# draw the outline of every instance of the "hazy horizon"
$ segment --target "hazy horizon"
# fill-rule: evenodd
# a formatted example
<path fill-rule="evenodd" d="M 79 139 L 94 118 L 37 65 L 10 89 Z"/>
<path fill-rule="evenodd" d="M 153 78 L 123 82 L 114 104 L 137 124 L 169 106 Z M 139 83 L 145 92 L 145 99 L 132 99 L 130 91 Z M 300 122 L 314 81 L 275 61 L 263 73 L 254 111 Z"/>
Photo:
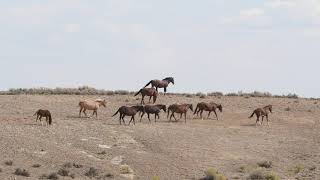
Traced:
<path fill-rule="evenodd" d="M 175 77 L 175 84 L 168 87 L 168 92 L 236 92 L 241 91 L 246 92 L 261 91 L 279 95 L 293 93 L 303 97 L 320 97 L 320 85 L 315 82 L 319 75 L 320 57 L 319 49 L 320 45 L 320 0 L 248 0 L 242 1 L 204 0 L 200 2 L 190 1 L 145 1 L 125 0 L 121 1 L 111 0 L 104 1 L 64 0 L 48 1 L 32 0 L 27 2 L 13 1 L 1 2 L 0 11 L 0 24 L 2 28 L 0 32 L 0 65 L 2 69 L 0 73 L 0 90 L 6 90 L 10 88 L 57 87 L 76 87 L 86 85 L 100 89 L 116 90 L 121 89 L 133 91 L 139 89 L 152 79 L 162 79 L 169 76 Z"/>

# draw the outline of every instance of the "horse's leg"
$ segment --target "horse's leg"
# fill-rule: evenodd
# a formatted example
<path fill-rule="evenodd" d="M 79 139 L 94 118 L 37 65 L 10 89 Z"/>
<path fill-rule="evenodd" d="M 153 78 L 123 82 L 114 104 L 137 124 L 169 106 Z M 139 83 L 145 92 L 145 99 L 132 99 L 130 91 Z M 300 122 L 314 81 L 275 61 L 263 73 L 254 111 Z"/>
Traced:
<path fill-rule="evenodd" d="M 218 120 L 219 120 L 217 114 L 215 110 L 214 109 L 214 113 L 217 119 Z"/>
<path fill-rule="evenodd" d="M 186 115 L 187 113 L 185 111 L 184 115 L 185 119 L 185 124 L 186 122 Z"/>
<path fill-rule="evenodd" d="M 122 114 L 120 112 L 120 115 L 119 120 L 121 126 L 121 118 Z"/>
<path fill-rule="evenodd" d="M 262 116 L 262 119 L 260 125 L 262 125 L 263 124 L 264 116 Z"/>
<path fill-rule="evenodd" d="M 180 120 L 182 118 L 182 114 L 184 113 L 180 113 Z"/>
<path fill-rule="evenodd" d="M 86 113 L 86 109 L 84 109 L 83 112 L 84 113 L 86 117 L 88 117 Z"/>
<path fill-rule="evenodd" d="M 124 116 L 125 118 L 125 114 L 123 114 L 122 117 L 123 124 L 126 125 L 125 123 Z"/>
<path fill-rule="evenodd" d="M 200 113 L 200 117 L 203 121 L 203 110 L 202 109 Z"/>
<path fill-rule="evenodd" d="M 142 120 L 143 115 L 144 117 L 145 112 L 143 112 L 140 119 L 140 123 Z M 140 113 L 140 112 L 139 111 L 139 113 Z"/>
<path fill-rule="evenodd" d="M 212 111 L 209 111 L 207 118 L 208 120 Z"/>
<path fill-rule="evenodd" d="M 98 115 L 97 114 L 97 110 L 95 111 L 96 117 L 96 119 Z"/>
<path fill-rule="evenodd" d="M 81 113 L 83 108 L 81 107 L 80 106 L 79 117 L 81 117 Z"/>
<path fill-rule="evenodd" d="M 151 103 L 151 100 L 152 96 L 150 96 L 149 99 L 149 103 Z"/>
<path fill-rule="evenodd" d="M 259 122 L 259 115 L 257 115 L 256 124 L 257 127 L 257 123 Z"/>
<path fill-rule="evenodd" d="M 151 123 L 150 116 L 149 112 L 148 114 L 147 112 L 149 123 Z"/>
<path fill-rule="evenodd" d="M 159 116 L 156 112 L 155 114 L 155 124 L 156 122 L 157 116 Z"/>
<path fill-rule="evenodd" d="M 269 126 L 269 124 L 268 113 L 266 116 L 267 122 L 267 126 Z"/>
<path fill-rule="evenodd" d="M 175 115 L 173 111 L 173 116 L 175 120 L 176 122 L 177 120 L 175 116 Z"/>

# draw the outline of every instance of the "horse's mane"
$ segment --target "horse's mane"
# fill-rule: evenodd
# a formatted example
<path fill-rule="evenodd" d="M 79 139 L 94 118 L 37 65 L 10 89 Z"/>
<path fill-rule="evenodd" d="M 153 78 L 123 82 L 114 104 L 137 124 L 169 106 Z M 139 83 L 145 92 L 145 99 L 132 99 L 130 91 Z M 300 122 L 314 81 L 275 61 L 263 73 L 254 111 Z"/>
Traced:
<path fill-rule="evenodd" d="M 164 80 L 172 82 L 174 82 L 174 78 L 172 77 L 167 77 L 162 80 Z"/>

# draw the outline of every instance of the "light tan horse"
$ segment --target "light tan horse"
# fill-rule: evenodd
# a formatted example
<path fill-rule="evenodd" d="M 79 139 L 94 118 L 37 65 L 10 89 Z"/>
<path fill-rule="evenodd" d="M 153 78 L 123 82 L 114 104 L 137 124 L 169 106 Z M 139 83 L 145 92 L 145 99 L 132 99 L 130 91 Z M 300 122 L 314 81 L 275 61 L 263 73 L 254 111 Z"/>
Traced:
<path fill-rule="evenodd" d="M 84 113 L 86 117 L 88 117 L 86 113 L 86 110 L 93 110 L 93 114 L 92 115 L 93 117 L 95 113 L 97 118 L 97 110 L 98 110 L 100 106 L 102 106 L 106 107 L 106 101 L 101 99 L 97 99 L 93 101 L 86 100 L 82 101 L 79 102 L 80 109 L 79 116 L 80 118 L 81 116 L 81 112 L 83 112 Z"/>

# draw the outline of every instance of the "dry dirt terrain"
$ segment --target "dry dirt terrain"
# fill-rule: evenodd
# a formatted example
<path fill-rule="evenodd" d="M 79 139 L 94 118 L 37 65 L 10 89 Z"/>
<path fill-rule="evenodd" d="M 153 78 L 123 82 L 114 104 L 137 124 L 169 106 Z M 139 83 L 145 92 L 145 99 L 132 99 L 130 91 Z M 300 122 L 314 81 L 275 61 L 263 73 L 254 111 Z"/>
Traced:
<path fill-rule="evenodd" d="M 219 122 L 214 118 L 200 120 L 189 112 L 186 125 L 183 120 L 168 123 L 165 112 L 160 114 L 160 119 L 157 123 L 148 121 L 145 115 L 141 123 L 137 117 L 136 125 L 124 126 L 119 125 L 118 117 L 110 117 L 115 113 L 119 106 L 136 104 L 141 101 L 130 95 L 100 96 L 34 95 L 20 95 L 6 96 L 2 95 L 0 101 L 0 179 L 34 179 L 54 177 L 56 172 L 59 179 L 107 179 L 144 179 L 149 180 L 158 177 L 162 180 L 171 180 L 198 179 L 204 177 L 204 171 L 211 167 L 217 169 L 231 179 L 246 179 L 255 169 L 259 169 L 258 163 L 265 161 L 272 161 L 272 166 L 266 170 L 277 174 L 283 179 L 320 179 L 320 128 L 319 124 L 320 108 L 320 101 L 303 99 L 226 97 L 207 97 L 203 99 L 196 97 L 189 97 L 174 95 L 160 96 L 157 103 L 167 104 L 178 103 L 191 103 L 195 106 L 200 101 L 208 102 L 212 101 L 223 104 L 223 113 L 219 113 Z M 108 106 L 98 110 L 98 118 L 78 118 L 79 109 L 78 104 L 79 100 L 105 98 Z M 255 119 L 247 119 L 254 109 L 268 104 L 273 104 L 273 112 L 270 117 L 270 126 L 264 125 L 255 127 Z M 34 112 L 40 108 L 49 109 L 53 116 L 53 125 L 49 127 L 43 126 L 39 122 L 35 122 Z M 29 173 L 29 177 L 19 176 L 14 174 L 17 168 L 24 169 Z"/>

